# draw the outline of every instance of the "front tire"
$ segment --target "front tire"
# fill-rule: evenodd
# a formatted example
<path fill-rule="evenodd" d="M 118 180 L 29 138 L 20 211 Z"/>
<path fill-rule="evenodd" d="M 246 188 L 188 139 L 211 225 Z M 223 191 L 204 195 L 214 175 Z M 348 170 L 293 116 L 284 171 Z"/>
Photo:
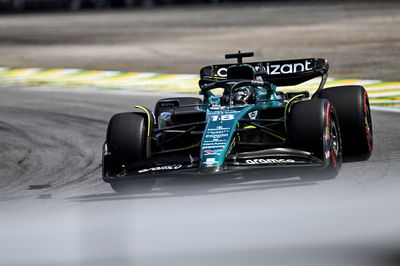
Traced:
<path fill-rule="evenodd" d="M 324 99 L 312 99 L 314 100 L 301 101 L 293 104 L 288 121 L 288 134 L 290 146 L 297 149 L 310 152 L 316 157 L 320 159 L 324 162 L 323 169 L 305 173 L 302 177 L 304 179 L 330 179 L 336 177 L 341 168 L 342 158 L 342 150 L 341 137 L 338 119 L 334 108 L 328 100 Z"/>
<path fill-rule="evenodd" d="M 125 170 L 126 166 L 146 157 L 147 124 L 147 119 L 145 115 L 140 113 L 120 113 L 113 116 L 110 121 L 108 126 L 105 147 L 106 149 L 103 156 L 103 178 L 107 183 L 108 181 L 115 192 L 122 193 L 127 193 L 135 190 L 136 187 L 150 186 L 151 189 L 152 180 L 146 181 L 131 182 L 117 181 L 113 181 L 113 177 L 122 177 L 126 174 Z"/>

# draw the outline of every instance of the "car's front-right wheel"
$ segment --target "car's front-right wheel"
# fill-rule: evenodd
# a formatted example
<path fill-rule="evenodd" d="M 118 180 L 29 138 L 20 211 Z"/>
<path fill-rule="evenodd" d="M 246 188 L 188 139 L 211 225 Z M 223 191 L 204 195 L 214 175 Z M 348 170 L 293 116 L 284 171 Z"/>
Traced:
<path fill-rule="evenodd" d="M 304 179 L 330 179 L 335 177 L 339 172 L 341 168 L 342 158 L 342 149 L 340 128 L 337 115 L 333 106 L 327 99 L 313 99 L 312 100 L 300 101 L 293 104 L 289 116 L 287 125 L 290 147 L 312 153 L 312 154 L 323 162 L 323 169 L 313 169 L 310 171 L 306 171 L 300 176 Z"/>

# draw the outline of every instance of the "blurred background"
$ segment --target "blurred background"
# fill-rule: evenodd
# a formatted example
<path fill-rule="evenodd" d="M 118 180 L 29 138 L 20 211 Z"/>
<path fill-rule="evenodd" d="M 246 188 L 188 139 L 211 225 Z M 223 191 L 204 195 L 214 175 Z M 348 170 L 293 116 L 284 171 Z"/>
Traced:
<path fill-rule="evenodd" d="M 398 80 L 398 63 L 400 59 L 400 19 L 398 13 L 400 6 L 399 1 L 380 1 L 376 0 L 352 1 L 232 1 L 137 0 L 79 0 L 78 5 L 71 0 L 57 0 L 45 2 L 37 0 L 0 0 L 4 11 L 0 16 L 0 66 L 9 67 L 81 68 L 87 69 L 169 73 L 198 73 L 201 66 L 222 62 L 224 54 L 238 50 L 255 52 L 255 60 L 267 60 L 296 58 L 319 57 L 328 59 L 331 65 L 330 74 L 337 78 L 357 78 L 387 80 Z M 70 12 L 70 4 L 78 7 L 79 11 Z"/>
<path fill-rule="evenodd" d="M 106 8 L 151 8 L 157 6 L 186 5 L 201 4 L 214 4 L 238 2 L 247 2 L 244 0 L 192 0 L 191 1 L 187 0 L 1 0 L 0 5 L 1 10 L 10 12 L 32 10 L 39 10 L 52 9 L 76 11 L 85 8 L 103 9 Z M 263 0 L 259 0 L 260 3 Z"/>

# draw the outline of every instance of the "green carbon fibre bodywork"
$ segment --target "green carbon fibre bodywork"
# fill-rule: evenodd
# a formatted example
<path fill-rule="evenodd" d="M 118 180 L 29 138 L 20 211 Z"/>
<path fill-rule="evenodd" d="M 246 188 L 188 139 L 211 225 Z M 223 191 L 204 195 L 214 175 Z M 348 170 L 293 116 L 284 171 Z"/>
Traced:
<path fill-rule="evenodd" d="M 219 97 L 213 96 L 211 92 L 204 95 L 204 102 L 207 106 L 203 107 L 207 112 L 206 117 L 206 127 L 201 141 L 200 158 L 200 168 L 217 167 L 224 165 L 226 159 L 235 143 L 236 131 L 239 125 L 239 120 L 246 119 L 258 119 L 259 111 L 268 107 L 275 106 L 279 106 L 284 105 L 276 92 L 276 86 L 271 87 L 260 87 L 256 88 L 256 103 L 254 104 L 222 106 L 220 104 Z"/>

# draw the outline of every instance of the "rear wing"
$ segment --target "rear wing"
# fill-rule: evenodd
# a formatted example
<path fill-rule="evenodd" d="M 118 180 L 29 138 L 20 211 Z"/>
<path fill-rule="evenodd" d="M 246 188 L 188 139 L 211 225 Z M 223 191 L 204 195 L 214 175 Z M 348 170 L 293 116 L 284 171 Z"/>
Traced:
<path fill-rule="evenodd" d="M 318 89 L 320 90 L 324 85 L 328 74 L 329 64 L 326 59 L 316 58 L 308 58 L 306 59 L 298 59 L 279 61 L 274 61 L 256 62 L 244 63 L 247 65 L 251 65 L 255 71 L 255 76 L 260 76 L 264 81 L 269 82 L 277 86 L 292 86 L 297 85 L 314 78 L 318 77 L 322 77 L 321 83 Z M 218 65 L 212 65 L 204 67 L 200 70 L 200 79 L 205 80 L 214 81 L 227 79 L 227 68 L 238 64 L 220 64 Z"/>

